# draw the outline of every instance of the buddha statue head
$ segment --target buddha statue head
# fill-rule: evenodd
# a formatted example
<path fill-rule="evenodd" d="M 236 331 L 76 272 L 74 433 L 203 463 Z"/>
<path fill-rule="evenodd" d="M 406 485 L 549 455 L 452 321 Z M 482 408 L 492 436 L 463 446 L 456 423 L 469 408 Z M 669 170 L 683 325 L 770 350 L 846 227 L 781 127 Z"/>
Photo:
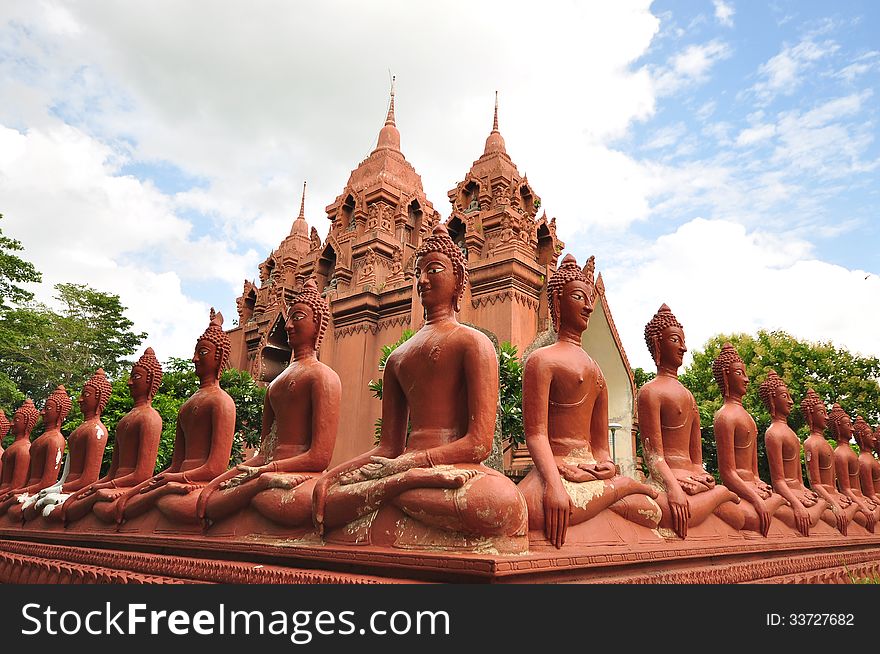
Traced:
<path fill-rule="evenodd" d="M 102 414 L 112 392 L 112 387 L 102 368 L 99 368 L 90 379 L 85 382 L 78 402 L 84 417 L 88 418 Z"/>
<path fill-rule="evenodd" d="M 135 400 L 142 399 L 152 399 L 159 390 L 163 373 L 161 366 L 152 348 L 148 347 L 139 359 L 133 366 L 129 377 L 128 384 L 132 396 Z"/>
<path fill-rule="evenodd" d="M 668 306 L 664 303 L 646 326 L 644 332 L 645 341 L 655 363 L 659 366 L 663 365 L 677 369 L 682 365 L 684 354 L 687 350 L 684 338 L 683 328 Z"/>
<path fill-rule="evenodd" d="M 422 243 L 415 253 L 415 275 L 417 282 L 417 291 L 425 308 L 452 300 L 454 310 L 459 313 L 461 299 L 468 281 L 467 264 L 460 248 L 455 245 L 444 225 L 437 224 L 430 235 Z"/>
<path fill-rule="evenodd" d="M 43 424 L 46 429 L 55 429 L 59 428 L 66 418 L 71 408 L 72 404 L 71 399 L 63 385 L 59 385 L 49 396 L 46 400 L 41 414 L 43 419 Z"/>
<path fill-rule="evenodd" d="M 767 377 L 761 384 L 759 388 L 760 396 L 765 406 L 770 413 L 772 418 L 778 418 L 787 419 L 791 412 L 794 402 L 784 381 L 775 371 L 770 370 Z"/>
<path fill-rule="evenodd" d="M 331 315 L 329 306 L 325 298 L 321 294 L 314 279 L 310 278 L 303 283 L 301 288 L 292 298 L 289 306 L 283 309 L 283 315 L 289 343 L 295 353 L 298 346 L 305 344 L 318 351 L 329 324 Z"/>
<path fill-rule="evenodd" d="M 554 329 L 558 334 L 562 323 L 574 326 L 580 334 L 587 328 L 590 315 L 593 310 L 593 302 L 595 295 L 595 284 L 594 279 L 595 257 L 591 256 L 583 270 L 578 265 L 572 254 L 567 254 L 547 283 L 548 304 Z"/>
<path fill-rule="evenodd" d="M 8 419 L 2 409 L 0 409 L 0 440 L 6 436 L 11 428 L 12 424 Z"/>
<path fill-rule="evenodd" d="M 201 380 L 212 379 L 219 379 L 219 375 L 227 366 L 231 351 L 231 343 L 227 334 L 222 328 L 223 322 L 223 315 L 211 308 L 209 324 L 205 331 L 198 339 L 192 360 L 197 374 Z"/>
<path fill-rule="evenodd" d="M 712 368 L 713 375 L 722 393 L 724 398 L 733 397 L 739 399 L 745 394 L 749 382 L 744 363 L 733 345 L 728 342 L 723 345 L 720 353 L 713 363 Z"/>
<path fill-rule="evenodd" d="M 853 433 L 853 428 L 851 418 L 842 408 L 838 403 L 835 403 L 828 417 L 832 433 L 835 439 L 839 441 L 843 439 L 849 440 Z"/>
<path fill-rule="evenodd" d="M 823 432 L 827 425 L 828 419 L 827 410 L 820 396 L 812 389 L 812 388 L 808 388 L 805 396 L 801 402 L 801 411 L 811 431 Z"/>
<path fill-rule="evenodd" d="M 16 436 L 27 436 L 34 428 L 40 417 L 40 413 L 35 406 L 32 400 L 29 397 L 15 412 L 13 416 L 12 427 L 13 434 Z M 58 388 L 63 389 L 63 387 Z"/>
<path fill-rule="evenodd" d="M 853 431 L 856 442 L 860 449 L 870 451 L 873 449 L 873 434 L 870 425 L 865 421 L 863 417 L 859 415 L 853 424 Z"/>

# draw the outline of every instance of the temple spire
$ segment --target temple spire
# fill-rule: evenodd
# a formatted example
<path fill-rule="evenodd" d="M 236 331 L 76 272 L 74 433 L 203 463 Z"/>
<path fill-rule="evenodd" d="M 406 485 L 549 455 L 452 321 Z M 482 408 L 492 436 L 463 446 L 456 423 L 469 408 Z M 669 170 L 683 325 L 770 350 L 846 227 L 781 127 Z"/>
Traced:
<path fill-rule="evenodd" d="M 395 119 L 394 108 L 395 92 L 394 85 L 396 76 L 392 76 L 390 95 L 390 102 L 388 112 L 385 123 L 386 126 L 396 126 Z"/>
<path fill-rule="evenodd" d="M 387 116 L 383 127 L 380 131 L 376 150 L 387 149 L 396 151 L 400 151 L 400 134 L 396 126 L 395 117 L 395 108 L 394 104 L 395 96 L 395 92 L 394 85 L 396 77 L 392 76 L 390 96 L 390 102 Z"/>
<path fill-rule="evenodd" d="M 493 127 L 491 132 L 485 143 L 484 155 L 496 153 L 506 154 L 506 148 L 504 140 L 500 133 L 498 125 L 498 90 L 495 93 L 495 102 L 493 123 Z"/>
<path fill-rule="evenodd" d="M 300 210 L 299 212 L 298 219 L 305 219 L 304 214 L 304 203 L 305 199 L 306 187 L 307 182 L 304 179 Z"/>

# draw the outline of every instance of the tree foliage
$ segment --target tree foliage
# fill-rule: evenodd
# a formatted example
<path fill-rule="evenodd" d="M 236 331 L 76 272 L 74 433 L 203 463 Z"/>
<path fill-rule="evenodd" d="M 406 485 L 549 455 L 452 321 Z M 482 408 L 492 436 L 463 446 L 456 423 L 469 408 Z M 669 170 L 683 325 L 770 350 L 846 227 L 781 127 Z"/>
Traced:
<path fill-rule="evenodd" d="M 55 287 L 60 308 L 58 312 L 40 303 L 32 303 L 0 311 L 0 369 L 21 394 L 37 400 L 46 396 L 60 383 L 69 389 L 78 387 L 101 366 L 111 379 L 119 377 L 129 364 L 125 359 L 133 354 L 147 334 L 132 332 L 133 323 L 123 315 L 126 309 L 121 303 L 118 295 L 97 291 L 86 286 L 73 284 L 59 284 Z M 16 399 L 10 391 L 4 391 L 3 379 L 0 379 L 0 400 L 5 402 Z"/>
<path fill-rule="evenodd" d="M 522 379 L 524 366 L 518 355 L 517 347 L 509 342 L 502 342 L 499 347 L 499 389 L 501 434 L 503 439 L 509 443 L 505 449 L 524 444 L 525 440 L 522 409 Z"/>
<path fill-rule="evenodd" d="M 0 310 L 8 308 L 6 302 L 8 300 L 15 304 L 27 302 L 33 299 L 33 294 L 19 284 L 38 283 L 42 280 L 41 273 L 29 262 L 16 255 L 15 252 L 23 251 L 23 246 L 19 241 L 3 235 L 2 229 L 0 229 Z M 4 216 L 0 214 L 0 221 Z"/>
<path fill-rule="evenodd" d="M 758 427 L 758 459 L 760 476 L 767 482 L 770 478 L 764 447 L 764 434 L 770 423 L 770 415 L 760 398 L 759 387 L 771 368 L 784 379 L 796 403 L 788 422 L 803 440 L 809 431 L 798 405 L 808 388 L 813 388 L 829 406 L 836 401 L 854 418 L 859 414 L 872 424 L 876 424 L 880 418 L 880 358 L 855 355 L 828 342 L 816 343 L 801 341 L 781 331 L 759 331 L 756 335 L 740 334 L 718 335 L 710 339 L 702 349 L 693 353 L 693 360 L 681 376 L 681 381 L 695 396 L 700 414 L 704 462 L 708 470 L 717 476 L 717 460 L 713 426 L 714 413 L 723 405 L 722 392 L 715 382 L 711 368 L 724 343 L 729 342 L 734 346 L 745 364 L 750 383 L 743 401 L 744 408 L 754 417 Z"/>

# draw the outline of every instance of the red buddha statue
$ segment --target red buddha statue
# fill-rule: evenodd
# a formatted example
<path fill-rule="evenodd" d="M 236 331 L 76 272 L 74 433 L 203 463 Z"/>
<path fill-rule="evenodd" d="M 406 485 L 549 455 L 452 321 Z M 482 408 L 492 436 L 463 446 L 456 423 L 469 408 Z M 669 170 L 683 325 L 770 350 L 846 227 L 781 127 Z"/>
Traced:
<path fill-rule="evenodd" d="M 860 480 L 860 467 L 858 457 L 849 445 L 853 435 L 853 426 L 850 416 L 835 402 L 829 415 L 832 435 L 837 442 L 837 446 L 834 450 L 834 464 L 840 492 L 849 497 L 859 507 L 859 511 L 867 517 L 867 529 L 873 533 L 875 525 L 880 517 L 880 508 L 874 506 L 862 492 Z"/>
<path fill-rule="evenodd" d="M 314 491 L 314 518 L 319 531 L 327 531 L 328 540 L 419 548 L 475 550 L 487 548 L 506 553 L 527 551 L 527 511 L 523 497 L 514 484 L 502 474 L 481 464 L 492 451 L 498 393 L 498 364 L 494 347 L 484 333 L 460 324 L 455 316 L 468 280 L 466 261 L 443 225 L 438 225 L 415 253 L 415 285 L 425 311 L 425 325 L 390 355 L 384 371 L 381 434 L 378 447 L 333 469 L 319 479 Z"/>
<path fill-rule="evenodd" d="M 645 341 L 657 366 L 657 376 L 640 388 L 637 399 L 640 433 L 649 473 L 648 483 L 662 491 L 657 500 L 662 510 L 661 528 L 670 529 L 681 538 L 686 538 L 689 527 L 700 525 L 711 515 L 715 514 L 734 529 L 743 529 L 746 517 L 737 505 L 741 498 L 723 485 L 716 485 L 715 480 L 703 467 L 699 415 L 694 397 L 678 380 L 677 373 L 687 350 L 682 326 L 664 303 L 645 328 Z"/>
<path fill-rule="evenodd" d="M 11 429 L 14 437 L 13 443 L 2 454 L 2 468 L 0 468 L 0 498 L 5 496 L 7 492 L 25 486 L 28 476 L 30 461 L 30 435 L 40 417 L 40 413 L 36 408 L 32 400 L 28 398 L 14 413 Z"/>
<path fill-rule="evenodd" d="M 880 462 L 875 454 L 880 446 L 880 425 L 875 426 L 875 427 L 871 441 L 871 454 L 872 458 L 871 469 L 871 473 L 874 489 L 877 494 L 880 495 Z"/>
<path fill-rule="evenodd" d="M 854 435 L 860 450 L 858 457 L 859 465 L 859 479 L 862 492 L 869 504 L 875 508 L 880 507 L 880 498 L 878 494 L 879 489 L 874 484 L 874 466 L 878 463 L 873 454 L 874 434 L 870 426 L 861 416 L 857 416 L 854 426 Z"/>
<path fill-rule="evenodd" d="M 846 535 L 848 524 L 854 520 L 863 527 L 868 527 L 869 517 L 859 511 L 859 506 L 851 499 L 837 489 L 833 449 L 824 436 L 828 421 L 828 413 L 820 396 L 810 387 L 801 403 L 801 410 L 810 429 L 810 434 L 804 443 L 804 454 L 808 477 L 812 489 L 829 504 L 830 510 L 833 515 L 833 522 L 829 521 L 828 510 L 822 518 L 837 528 L 841 534 Z"/>
<path fill-rule="evenodd" d="M 587 328 L 595 293 L 593 274 L 594 258 L 590 258 L 584 271 L 579 268 L 574 257 L 568 254 L 547 284 L 548 301 L 557 342 L 532 352 L 526 362 L 523 377 L 523 418 L 527 447 L 535 465 L 518 487 L 527 501 L 530 531 L 541 533 L 559 549 L 564 544 L 569 526 L 585 522 L 607 509 L 646 527 L 657 528 L 661 516 L 660 507 L 652 500 L 658 496 L 657 490 L 619 474 L 608 450 L 608 392 L 602 370 L 582 348 L 582 334 Z"/>
<path fill-rule="evenodd" d="M 814 491 L 804 486 L 801 462 L 801 441 L 789 426 L 788 421 L 794 402 L 785 383 L 774 371 L 770 371 L 767 377 L 760 387 L 760 395 L 771 416 L 771 423 L 765 434 L 765 449 L 770 469 L 772 486 L 788 502 L 776 514 L 785 524 L 807 537 L 809 532 L 828 511 L 829 504 Z M 830 513 L 831 526 L 838 526 L 835 517 Z"/>
<path fill-rule="evenodd" d="M 340 412 L 341 384 L 338 374 L 316 357 L 331 317 L 330 309 L 313 279 L 309 279 L 284 312 L 286 330 L 293 355 L 291 363 L 268 387 L 263 410 L 261 444 L 255 456 L 213 480 L 202 492 L 198 504 L 198 514 L 207 528 L 215 521 L 250 506 L 269 520 L 287 526 L 312 526 L 312 495 L 316 479 L 327 469 L 335 446 Z"/>
<path fill-rule="evenodd" d="M 105 476 L 71 495 L 56 512 L 49 515 L 68 523 L 80 519 L 92 510 L 102 521 L 115 523 L 115 501 L 129 489 L 150 478 L 154 470 L 162 429 L 162 418 L 152 406 L 152 401 L 159 389 L 162 377 L 162 369 L 152 348 L 148 348 L 133 366 L 127 383 L 135 406 L 119 420 L 116 429 L 115 440 L 110 467 Z"/>
<path fill-rule="evenodd" d="M 51 485 L 57 480 L 65 447 L 65 440 L 60 428 L 73 404 L 64 387 L 60 385 L 47 399 L 41 414 L 45 431 L 31 443 L 29 468 L 25 484 L 19 488 L 11 487 L 0 499 L 0 516 L 14 507 L 16 508 L 10 516 L 14 521 L 20 520 L 22 504 L 29 500 L 33 502 L 31 495 Z"/>
<path fill-rule="evenodd" d="M 61 478 L 55 485 L 40 490 L 35 497 L 34 502 L 23 505 L 23 518 L 32 519 L 41 513 L 45 516 L 50 515 L 57 506 L 65 501 L 72 493 L 76 493 L 98 479 L 109 432 L 101 421 L 101 416 L 112 392 L 112 387 L 103 370 L 100 367 L 84 385 L 78 401 L 84 420 L 68 437 L 68 452 Z"/>
<path fill-rule="evenodd" d="M 231 349 L 229 338 L 222 328 L 223 321 L 222 314 L 214 312 L 212 307 L 209 326 L 198 340 L 192 360 L 200 383 L 200 389 L 181 406 L 178 415 L 172 462 L 167 469 L 132 488 L 116 501 L 116 519 L 119 524 L 141 515 L 155 506 L 171 523 L 198 524 L 197 505 L 199 493 L 209 482 L 223 473 L 228 467 L 235 427 L 235 405 L 231 397 L 220 387 L 219 378 L 228 361 Z"/>
<path fill-rule="evenodd" d="M 725 343 L 719 355 L 713 363 L 713 374 L 725 401 L 714 417 L 714 433 L 716 442 L 719 473 L 724 484 L 746 502 L 739 505 L 745 517 L 744 529 L 757 532 L 766 537 L 769 531 L 772 517 L 786 501 L 780 493 L 774 493 L 772 487 L 761 479 L 758 472 L 757 429 L 755 421 L 741 403 L 749 383 L 744 364 L 731 343 Z"/>

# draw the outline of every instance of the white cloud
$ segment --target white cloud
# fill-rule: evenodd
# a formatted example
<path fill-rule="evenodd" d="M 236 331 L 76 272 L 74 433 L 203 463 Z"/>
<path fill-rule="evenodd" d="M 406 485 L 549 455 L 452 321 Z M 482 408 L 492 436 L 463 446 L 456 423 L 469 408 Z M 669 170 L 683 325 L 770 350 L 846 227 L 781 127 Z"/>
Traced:
<path fill-rule="evenodd" d="M 831 340 L 837 345 L 868 355 L 877 355 L 876 325 L 880 319 L 880 305 L 867 299 L 880 297 L 880 277 L 811 259 L 812 246 L 803 240 L 759 231 L 747 231 L 743 226 L 728 221 L 696 219 L 663 236 L 629 264 L 603 268 L 610 303 L 627 352 L 632 364 L 650 370 L 654 368 L 642 336 L 643 327 L 662 303 L 667 303 L 684 326 L 690 350 L 700 349 L 709 338 L 719 333 L 743 332 L 752 333 L 760 329 L 785 330 L 796 337 L 812 341 Z M 859 320 L 851 319 L 857 307 Z"/>
<path fill-rule="evenodd" d="M 744 147 L 756 144 L 764 141 L 772 137 L 776 132 L 776 126 L 772 124 L 761 124 L 756 126 L 744 129 L 738 135 L 735 143 L 737 147 Z"/>
<path fill-rule="evenodd" d="M 805 73 L 811 69 L 820 60 L 838 50 L 840 46 L 832 40 L 826 40 L 820 43 L 815 42 L 810 36 L 793 46 L 785 46 L 781 51 L 759 67 L 758 73 L 761 80 L 754 85 L 751 89 L 761 101 L 766 103 L 771 101 L 778 95 L 792 95 L 803 83 Z"/>
<path fill-rule="evenodd" d="M 704 44 L 691 45 L 681 52 L 671 57 L 666 66 L 654 72 L 653 79 L 655 90 L 658 96 L 670 95 L 689 85 L 698 84 L 707 80 L 710 69 L 718 62 L 728 58 L 732 55 L 732 49 L 728 44 L 716 39 Z"/>
<path fill-rule="evenodd" d="M 735 9 L 732 4 L 733 3 L 724 2 L 724 0 L 713 0 L 716 20 L 722 25 L 726 27 L 734 27 L 733 17 L 735 13 Z"/>
<path fill-rule="evenodd" d="M 208 305 L 183 293 L 182 281 L 221 280 L 229 289 L 230 303 L 242 280 L 258 260 L 254 252 L 244 256 L 232 253 L 227 242 L 214 238 L 192 236 L 192 226 L 175 215 L 171 200 L 150 185 L 117 173 L 119 154 L 70 126 L 59 124 L 48 130 L 34 129 L 24 133 L 0 126 L 0 195 L 3 199 L 4 229 L 24 243 L 26 256 L 44 275 L 44 282 L 38 289 L 38 299 L 51 302 L 52 286 L 60 282 L 85 283 L 97 289 L 118 294 L 137 330 L 149 332 L 148 344 L 154 347 L 160 357 L 186 354 L 206 323 Z"/>

